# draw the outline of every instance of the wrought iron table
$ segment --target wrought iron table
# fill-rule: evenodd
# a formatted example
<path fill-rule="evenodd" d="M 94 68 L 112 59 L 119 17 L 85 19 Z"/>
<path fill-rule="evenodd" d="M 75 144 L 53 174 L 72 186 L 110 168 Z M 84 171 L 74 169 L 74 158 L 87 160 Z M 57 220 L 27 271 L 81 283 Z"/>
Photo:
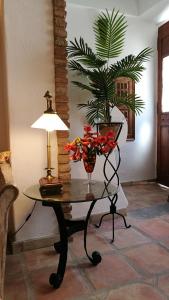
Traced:
<path fill-rule="evenodd" d="M 60 237 L 60 241 L 54 244 L 55 249 L 59 255 L 59 261 L 58 265 L 57 272 L 50 275 L 49 281 L 51 285 L 55 288 L 59 288 L 63 280 L 66 267 L 67 260 L 68 244 L 68 238 L 73 234 L 79 231 L 84 231 L 84 248 L 87 256 L 91 263 L 95 266 L 101 262 L 101 256 L 99 252 L 95 251 L 90 256 L 87 250 L 87 232 L 89 220 L 93 209 L 97 201 L 107 197 L 117 194 L 117 189 L 112 185 L 106 186 L 104 182 L 95 181 L 95 184 L 84 184 L 84 179 L 72 179 L 70 183 L 65 183 L 63 186 L 63 193 L 51 196 L 42 197 L 39 189 L 39 185 L 35 185 L 31 186 L 25 190 L 24 195 L 29 198 L 38 201 L 42 202 L 42 206 L 52 207 L 55 213 L 58 222 Z M 83 220 L 71 220 L 65 219 L 62 204 L 67 203 L 81 203 L 84 202 L 91 202 L 86 216 Z"/>

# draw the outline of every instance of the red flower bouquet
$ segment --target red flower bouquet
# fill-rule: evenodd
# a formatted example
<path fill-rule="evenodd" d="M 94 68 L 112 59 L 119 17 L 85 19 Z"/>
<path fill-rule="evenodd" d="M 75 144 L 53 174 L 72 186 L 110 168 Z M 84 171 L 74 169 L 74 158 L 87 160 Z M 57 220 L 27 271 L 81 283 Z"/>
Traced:
<path fill-rule="evenodd" d="M 115 141 L 115 135 L 113 131 L 109 131 L 107 134 L 103 135 L 100 134 L 95 132 L 92 132 L 92 128 L 90 125 L 86 125 L 85 127 L 84 125 L 84 136 L 83 138 L 79 137 L 77 137 L 71 142 L 67 144 L 64 148 L 66 150 L 70 152 L 70 159 L 74 161 L 78 161 L 83 160 L 85 168 L 88 173 L 92 173 L 95 163 L 96 159 L 96 155 L 100 155 L 107 154 L 112 150 L 114 149 L 117 144 Z"/>

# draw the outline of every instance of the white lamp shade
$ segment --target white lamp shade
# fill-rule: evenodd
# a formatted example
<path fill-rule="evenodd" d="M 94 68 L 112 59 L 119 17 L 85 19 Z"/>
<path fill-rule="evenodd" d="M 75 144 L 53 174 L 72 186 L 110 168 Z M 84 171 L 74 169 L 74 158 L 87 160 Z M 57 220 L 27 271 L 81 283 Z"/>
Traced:
<path fill-rule="evenodd" d="M 44 113 L 40 118 L 31 125 L 32 128 L 45 129 L 46 131 L 61 130 L 69 130 L 68 128 L 61 119 L 56 113 Z"/>

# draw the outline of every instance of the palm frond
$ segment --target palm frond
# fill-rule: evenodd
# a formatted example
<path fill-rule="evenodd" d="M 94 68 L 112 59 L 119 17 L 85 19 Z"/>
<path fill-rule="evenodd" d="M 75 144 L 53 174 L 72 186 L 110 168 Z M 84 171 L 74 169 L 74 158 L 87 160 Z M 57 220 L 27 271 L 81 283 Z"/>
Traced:
<path fill-rule="evenodd" d="M 143 100 L 138 96 L 136 94 L 132 94 L 128 95 L 119 96 L 115 94 L 114 94 L 112 98 L 112 107 L 114 106 L 118 106 L 123 105 L 127 107 L 132 110 L 135 114 L 139 114 L 143 111 L 145 104 Z"/>
<path fill-rule="evenodd" d="M 82 90 L 86 90 L 92 93 L 93 93 L 93 90 L 89 85 L 81 83 L 82 82 L 76 81 L 72 81 L 73 84 L 78 87 L 82 89 Z"/>
<path fill-rule="evenodd" d="M 107 102 L 112 98 L 112 94 L 114 93 L 115 89 L 115 84 L 111 75 L 106 69 L 83 72 L 83 69 L 78 64 L 74 63 L 73 62 L 72 68 L 78 69 L 80 71 L 85 75 L 86 75 L 88 80 L 88 84 L 85 84 L 81 82 L 77 81 L 72 81 L 73 84 L 80 88 L 84 90 L 87 90 L 91 92 L 95 99 L 98 99 L 98 101 Z"/>
<path fill-rule="evenodd" d="M 103 66 L 106 62 L 106 61 L 101 59 L 95 55 L 95 54 L 92 50 L 88 45 L 89 44 L 85 43 L 82 37 L 80 37 L 79 41 L 79 43 L 75 37 L 74 42 L 70 40 L 70 44 L 71 45 L 67 46 L 68 57 L 71 58 L 76 57 L 77 61 L 85 65 L 90 68 L 94 68 L 96 67 L 98 68 Z"/>
<path fill-rule="evenodd" d="M 93 100 L 86 102 L 88 103 L 78 104 L 78 108 L 81 109 L 85 109 L 86 111 L 86 119 L 89 124 L 93 126 L 95 125 L 96 121 L 97 120 L 99 119 L 104 120 L 104 109 L 102 105 L 101 106 L 101 102 L 99 106 L 98 100 L 97 102 L 95 99 Z"/>
<path fill-rule="evenodd" d="M 127 77 L 137 82 L 139 81 L 142 75 L 142 73 L 145 68 L 138 60 L 134 55 L 128 55 L 120 61 L 119 61 L 116 63 L 111 65 L 110 68 L 110 72 L 114 78 L 115 79 L 119 77 Z"/>
<path fill-rule="evenodd" d="M 106 13 L 101 13 L 98 17 L 94 23 L 93 29 L 95 34 L 95 40 L 96 52 L 99 57 L 105 58 L 107 59 L 116 57 L 120 55 L 123 49 L 124 44 L 124 40 L 127 24 L 125 17 L 123 15 L 119 14 L 119 10 L 116 13 L 114 9 L 110 15 L 106 9 Z"/>
<path fill-rule="evenodd" d="M 89 77 L 89 83 L 90 85 L 93 89 L 93 94 L 95 99 L 98 99 L 103 101 L 104 102 L 109 101 L 110 98 L 111 100 L 112 95 L 115 90 L 115 84 L 111 75 L 106 68 L 101 70 L 93 70 Z"/>
<path fill-rule="evenodd" d="M 152 48 L 147 47 L 141 51 L 136 57 L 137 60 L 141 62 L 139 63 L 142 63 L 148 61 L 152 55 L 153 51 Z"/>
<path fill-rule="evenodd" d="M 104 114 L 100 111 L 102 110 L 97 111 L 93 108 L 89 106 L 88 109 L 87 113 L 86 114 L 86 119 L 89 124 L 93 126 L 95 125 L 96 121 L 96 120 L 101 119 L 103 120 L 104 118 Z"/>
<path fill-rule="evenodd" d="M 124 58 L 116 63 L 111 65 L 109 69 L 110 69 L 110 72 L 112 72 L 112 76 L 114 76 L 114 80 L 115 79 L 119 77 L 127 77 L 137 82 L 139 81 L 142 75 L 142 73 L 145 69 L 144 65 L 143 67 L 143 62 L 145 62 L 149 60 L 151 56 L 152 53 L 152 49 L 147 47 L 148 48 L 143 49 L 137 56 L 131 55 L 129 55 Z"/>
<path fill-rule="evenodd" d="M 68 62 L 68 66 L 70 70 L 75 71 L 80 75 L 82 75 L 86 76 L 90 75 L 91 71 L 83 67 L 81 64 L 74 60 L 72 60 Z"/>

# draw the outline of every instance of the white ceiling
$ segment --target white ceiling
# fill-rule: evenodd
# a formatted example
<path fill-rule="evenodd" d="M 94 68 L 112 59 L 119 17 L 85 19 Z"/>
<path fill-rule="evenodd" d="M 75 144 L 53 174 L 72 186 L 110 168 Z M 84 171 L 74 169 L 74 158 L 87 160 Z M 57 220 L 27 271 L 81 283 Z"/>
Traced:
<path fill-rule="evenodd" d="M 103 9 L 108 8 L 106 9 L 111 10 L 114 8 L 119 9 L 122 13 L 133 16 L 138 16 L 152 21 L 158 24 L 161 23 L 165 22 L 169 20 L 169 0 L 66 0 L 68 4 L 69 3 L 77 5 L 95 8 L 99 9 Z"/>

